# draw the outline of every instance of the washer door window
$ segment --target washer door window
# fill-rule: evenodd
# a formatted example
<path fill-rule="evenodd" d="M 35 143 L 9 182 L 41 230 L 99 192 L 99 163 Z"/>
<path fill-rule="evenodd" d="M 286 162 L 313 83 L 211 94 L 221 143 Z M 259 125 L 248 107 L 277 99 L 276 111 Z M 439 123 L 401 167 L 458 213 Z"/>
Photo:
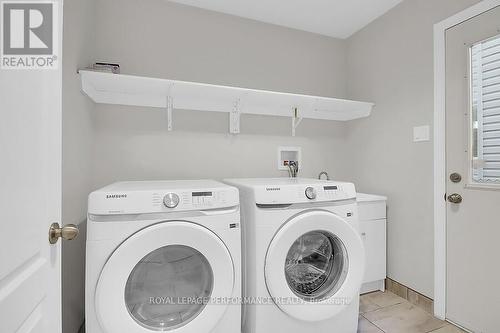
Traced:
<path fill-rule="evenodd" d="M 318 231 L 312 231 L 301 236 L 293 243 L 288 252 L 285 263 L 285 273 L 288 285 L 296 295 L 304 300 L 311 301 L 321 301 L 333 294 L 338 290 L 345 280 L 348 269 L 348 256 L 344 245 L 341 240 L 330 232 Z"/>
<path fill-rule="evenodd" d="M 209 301 L 212 292 L 214 276 L 211 267 L 205 256 L 193 248 L 181 245 L 168 245 L 152 252 L 144 257 L 134 268 L 127 281 L 125 292 L 125 303 L 130 314 L 139 324 L 151 330 L 163 331 L 173 329 L 185 325 L 195 318 L 203 309 Z"/>
<path fill-rule="evenodd" d="M 230 300 L 234 286 L 234 266 L 229 252 L 220 238 L 211 231 L 197 224 L 179 221 L 174 221 L 157 224 L 142 230 L 131 236 L 117 248 L 105 264 L 98 281 L 96 289 L 96 314 L 105 333 L 140 333 L 160 331 L 174 331 L 178 333 L 196 333 L 212 330 L 225 313 L 228 303 L 215 302 L 211 300 Z"/>
<path fill-rule="evenodd" d="M 356 230 L 344 219 L 330 212 L 324 211 L 308 211 L 297 216 L 286 222 L 276 234 L 271 242 L 266 256 L 265 269 L 266 284 L 269 292 L 278 307 L 287 314 L 297 319 L 305 321 L 318 321 L 327 319 L 335 316 L 357 299 L 362 281 L 364 270 L 364 251 L 361 238 Z"/>

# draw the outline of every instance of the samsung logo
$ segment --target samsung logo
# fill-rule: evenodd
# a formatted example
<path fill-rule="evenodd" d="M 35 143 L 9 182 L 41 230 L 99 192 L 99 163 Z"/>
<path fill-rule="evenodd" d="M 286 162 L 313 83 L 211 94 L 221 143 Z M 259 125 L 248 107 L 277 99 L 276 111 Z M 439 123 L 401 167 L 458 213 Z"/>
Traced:
<path fill-rule="evenodd" d="M 278 187 L 268 187 L 267 186 L 266 191 L 279 191 L 282 190 Z"/>
<path fill-rule="evenodd" d="M 106 194 L 106 199 L 115 199 L 126 198 L 127 196 L 127 194 L 108 194 L 107 196 Z"/>

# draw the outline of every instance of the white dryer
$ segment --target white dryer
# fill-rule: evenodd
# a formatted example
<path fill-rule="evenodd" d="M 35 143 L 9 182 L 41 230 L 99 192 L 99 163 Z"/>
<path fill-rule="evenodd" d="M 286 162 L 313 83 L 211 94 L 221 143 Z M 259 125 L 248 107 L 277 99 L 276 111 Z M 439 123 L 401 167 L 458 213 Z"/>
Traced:
<path fill-rule="evenodd" d="M 106 187 L 89 194 L 86 259 L 86 333 L 149 333 L 157 331 L 166 331 L 178 333 L 218 333 L 239 332 L 241 325 L 241 306 L 235 300 L 241 296 L 241 242 L 238 189 L 213 181 L 164 181 L 160 182 L 121 182 Z"/>
<path fill-rule="evenodd" d="M 239 188 L 242 216 L 244 277 L 243 294 L 245 303 L 243 309 L 243 333 L 260 333 L 283 332 L 293 333 L 316 332 L 356 333 L 358 322 L 359 292 L 363 277 L 365 261 L 363 244 L 359 234 L 357 215 L 356 194 L 354 184 L 306 179 L 233 179 L 224 181 Z"/>

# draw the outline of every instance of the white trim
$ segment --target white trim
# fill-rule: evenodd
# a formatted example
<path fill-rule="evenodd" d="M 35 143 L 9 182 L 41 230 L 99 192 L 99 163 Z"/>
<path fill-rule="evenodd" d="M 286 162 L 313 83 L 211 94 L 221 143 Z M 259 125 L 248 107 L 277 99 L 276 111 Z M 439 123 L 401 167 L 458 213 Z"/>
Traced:
<path fill-rule="evenodd" d="M 445 138 L 446 122 L 445 113 L 446 109 L 445 90 L 445 35 L 447 30 L 459 24 L 494 8 L 500 5 L 500 0 L 483 0 L 477 4 L 434 25 L 434 87 L 435 91 L 434 110 L 434 222 L 434 315 L 441 319 L 445 319 L 446 315 L 446 204 L 444 197 L 446 190 L 446 155 L 445 151 L 446 145 Z"/>
<path fill-rule="evenodd" d="M 464 188 L 469 189 L 476 189 L 494 191 L 500 191 L 500 184 L 491 184 L 473 183 L 469 183 L 465 185 Z"/>

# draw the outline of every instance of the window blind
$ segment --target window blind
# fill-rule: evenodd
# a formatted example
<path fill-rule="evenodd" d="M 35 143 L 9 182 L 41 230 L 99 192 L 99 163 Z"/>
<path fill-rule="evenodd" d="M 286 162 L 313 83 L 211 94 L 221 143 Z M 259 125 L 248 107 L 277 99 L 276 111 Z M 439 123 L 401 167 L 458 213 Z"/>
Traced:
<path fill-rule="evenodd" d="M 500 36 L 499 36 L 477 44 L 472 47 L 471 54 L 472 85 L 471 90 L 472 95 L 473 133 L 473 180 L 477 182 L 500 184 Z"/>

